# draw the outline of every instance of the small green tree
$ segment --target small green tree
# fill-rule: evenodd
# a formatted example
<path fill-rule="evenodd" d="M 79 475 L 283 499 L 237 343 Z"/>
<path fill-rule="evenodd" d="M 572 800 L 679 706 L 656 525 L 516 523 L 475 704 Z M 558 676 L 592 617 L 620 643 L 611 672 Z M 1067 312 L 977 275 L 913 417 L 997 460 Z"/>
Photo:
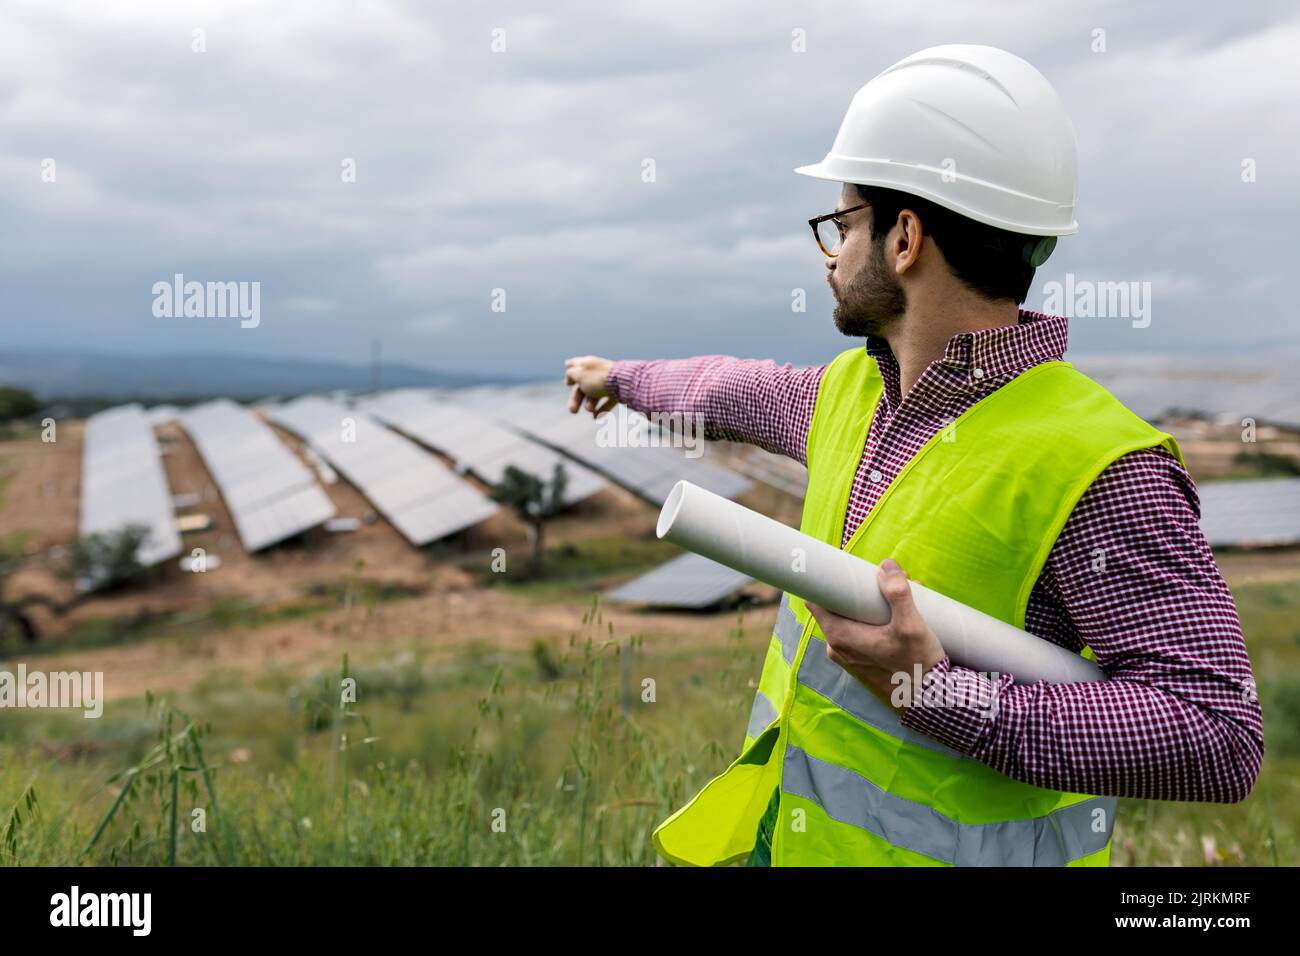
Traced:
<path fill-rule="evenodd" d="M 23 558 L 21 545 L 16 537 L 0 539 L 0 654 L 12 638 L 21 638 L 29 643 L 36 640 L 37 632 L 35 625 L 24 609 L 27 602 L 20 600 L 11 600 L 8 596 L 7 579 L 22 566 Z"/>
<path fill-rule="evenodd" d="M 140 576 L 145 569 L 136 556 L 140 547 L 149 536 L 150 528 L 146 525 L 132 524 L 120 529 L 78 537 L 71 547 L 64 570 L 65 575 L 87 589 L 112 588 L 130 583 Z"/>
<path fill-rule="evenodd" d="M 0 424 L 5 424 L 18 419 L 28 418 L 33 415 L 41 408 L 41 404 L 31 392 L 24 389 L 8 386 L 0 386 Z"/>
<path fill-rule="evenodd" d="M 36 622 L 29 610 L 37 605 L 43 605 L 57 615 L 61 615 L 76 604 L 76 599 L 63 603 L 53 596 L 41 593 L 13 593 L 10 584 L 11 577 L 23 568 L 27 561 L 23 536 L 18 533 L 0 537 L 0 657 L 23 642 L 33 643 L 41 636 Z"/>
<path fill-rule="evenodd" d="M 529 525 L 532 542 L 530 569 L 534 575 L 541 572 L 545 523 L 563 508 L 565 491 L 568 483 L 568 475 L 562 463 L 557 462 L 549 482 L 512 465 L 507 465 L 502 480 L 491 489 L 493 499 L 513 509 Z"/>

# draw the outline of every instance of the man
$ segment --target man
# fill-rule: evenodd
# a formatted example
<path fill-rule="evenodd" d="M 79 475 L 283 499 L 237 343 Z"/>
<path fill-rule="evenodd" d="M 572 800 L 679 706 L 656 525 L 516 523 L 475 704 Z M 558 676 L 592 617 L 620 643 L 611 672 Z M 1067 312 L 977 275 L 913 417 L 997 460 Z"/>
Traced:
<path fill-rule="evenodd" d="M 843 183 L 837 212 L 810 221 L 826 259 L 838 330 L 867 341 L 817 368 L 717 356 L 649 362 L 580 357 L 566 362 L 571 411 L 605 412 L 620 400 L 638 410 L 702 416 L 708 437 L 751 442 L 809 466 L 802 530 L 880 565 L 880 585 L 894 613 L 881 627 L 852 621 L 784 595 L 739 759 L 654 832 L 658 853 L 679 864 L 1107 865 L 1117 797 L 1235 803 L 1251 792 L 1263 756 L 1262 721 L 1235 606 L 1198 525 L 1198 498 L 1175 439 L 1145 423 L 1065 362 L 1067 320 L 1018 308 L 1058 236 L 1075 232 L 1075 149 L 1073 129 L 1052 87 L 1032 66 L 1002 50 L 949 45 L 916 53 L 875 78 L 857 93 L 827 159 L 798 172 Z M 981 674 L 954 664 L 911 601 L 909 578 L 1098 661 L 1108 680 L 1078 684 L 1016 683 L 1014 674 Z"/>

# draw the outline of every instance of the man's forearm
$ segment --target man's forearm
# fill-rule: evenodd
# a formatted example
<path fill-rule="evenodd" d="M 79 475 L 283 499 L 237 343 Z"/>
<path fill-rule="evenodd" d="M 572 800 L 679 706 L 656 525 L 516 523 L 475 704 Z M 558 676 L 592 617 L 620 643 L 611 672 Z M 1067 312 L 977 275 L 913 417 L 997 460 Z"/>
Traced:
<path fill-rule="evenodd" d="M 1095 683 L 1012 685 L 1010 674 L 996 680 L 966 668 L 954 666 L 946 659 L 926 676 L 931 695 L 904 712 L 903 723 L 1015 779 L 1052 790 L 1151 799 L 1231 803 L 1243 799 L 1252 789 L 1262 762 L 1262 738 L 1257 727 L 1237 724 L 1217 708 L 1207 708 L 1145 683 L 1122 679 Z M 1227 682 L 1218 689 L 1227 698 L 1239 698 L 1250 691 Z M 1095 718 L 1101 712 L 1112 716 L 1103 723 Z"/>
<path fill-rule="evenodd" d="M 648 414 L 656 412 L 689 416 L 702 424 L 705 439 L 746 442 L 806 464 L 806 438 L 823 367 L 779 366 L 771 360 L 748 360 L 718 354 L 677 360 L 615 361 L 605 381 L 613 396 L 632 409 Z"/>

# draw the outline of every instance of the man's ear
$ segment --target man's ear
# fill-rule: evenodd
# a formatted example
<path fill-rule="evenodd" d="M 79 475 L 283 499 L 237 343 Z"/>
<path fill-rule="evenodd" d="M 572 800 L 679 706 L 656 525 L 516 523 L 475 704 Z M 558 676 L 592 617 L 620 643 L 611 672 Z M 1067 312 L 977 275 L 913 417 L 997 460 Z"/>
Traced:
<path fill-rule="evenodd" d="M 899 214 L 896 225 L 895 238 L 892 244 L 896 270 L 900 275 L 908 270 L 918 260 L 924 239 L 919 218 L 911 209 L 904 209 Z"/>

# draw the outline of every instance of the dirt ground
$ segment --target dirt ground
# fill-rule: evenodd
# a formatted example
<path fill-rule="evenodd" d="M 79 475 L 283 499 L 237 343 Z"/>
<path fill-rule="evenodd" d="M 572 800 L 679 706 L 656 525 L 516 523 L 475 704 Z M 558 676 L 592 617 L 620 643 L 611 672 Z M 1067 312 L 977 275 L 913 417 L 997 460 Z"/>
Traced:
<path fill-rule="evenodd" d="M 218 671 L 240 671 L 253 676 L 270 667 L 290 673 L 309 673 L 336 665 L 345 650 L 355 660 L 384 655 L 390 650 L 418 648 L 431 660 L 455 657 L 472 640 L 503 649 L 526 649 L 538 638 L 561 650 L 569 634 L 582 631 L 582 620 L 590 605 L 586 602 L 535 604 L 496 589 L 457 588 L 363 609 L 328 611 L 309 619 L 247 629 L 233 628 L 182 641 L 160 639 L 53 655 L 23 654 L 28 670 L 76 670 L 105 672 L 105 696 L 112 699 L 181 690 Z M 602 621 L 618 639 L 652 631 L 660 647 L 680 641 L 713 640 L 734 626 L 735 612 L 712 614 L 646 612 L 604 607 Z M 747 620 L 759 635 L 774 624 L 774 606 L 748 611 Z"/>
<path fill-rule="evenodd" d="M 1237 459 L 1263 453 L 1300 460 L 1300 436 L 1290 431 L 1267 425 L 1259 425 L 1252 434 L 1253 441 L 1244 441 L 1243 436 L 1247 433 L 1238 422 L 1215 423 L 1197 419 L 1174 419 L 1160 425 L 1175 435 L 1190 469 L 1198 482 L 1238 476 L 1243 472 L 1243 464 Z"/>

